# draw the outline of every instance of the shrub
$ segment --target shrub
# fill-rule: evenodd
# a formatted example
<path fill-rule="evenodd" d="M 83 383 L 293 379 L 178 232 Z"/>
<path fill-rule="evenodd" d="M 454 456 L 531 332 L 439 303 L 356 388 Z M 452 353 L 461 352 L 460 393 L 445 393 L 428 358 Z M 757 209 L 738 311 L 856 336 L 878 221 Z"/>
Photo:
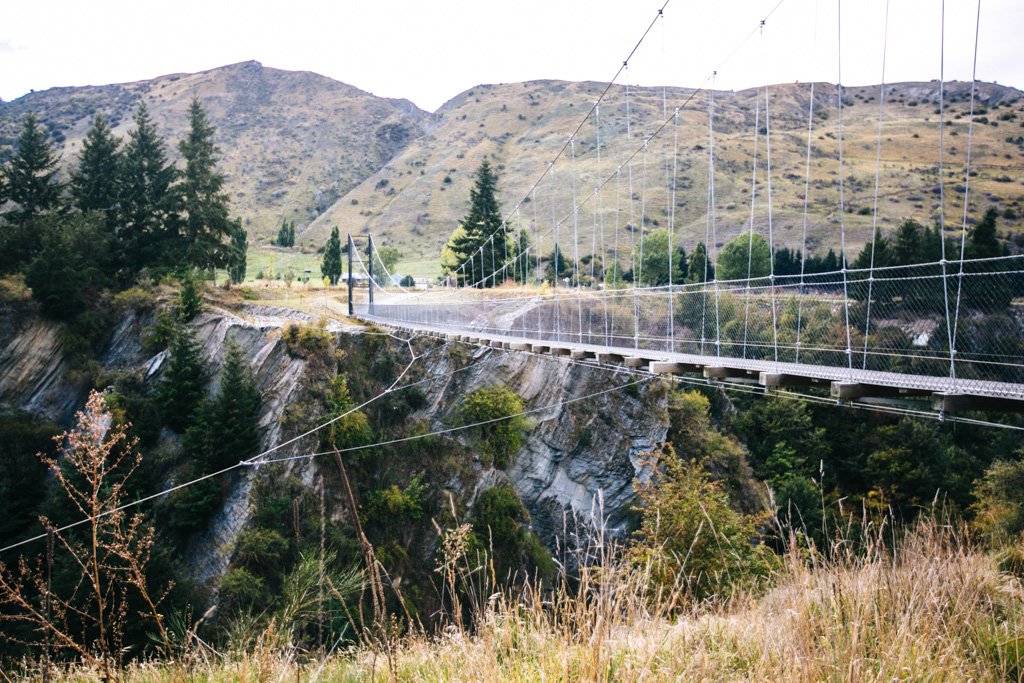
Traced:
<path fill-rule="evenodd" d="M 326 322 L 322 320 L 315 325 L 306 323 L 289 323 L 284 329 L 282 334 L 291 356 L 307 359 L 311 356 L 320 352 L 327 351 L 334 347 L 334 336 L 326 330 Z"/>
<path fill-rule="evenodd" d="M 118 310 L 125 311 L 143 311 L 150 310 L 155 306 L 156 300 L 154 293 L 150 290 L 140 286 L 134 286 L 115 295 L 113 299 L 113 304 Z"/>
<path fill-rule="evenodd" d="M 976 516 L 974 520 L 974 527 L 991 541 L 997 543 L 1020 538 L 1024 530 L 1024 502 L 1021 497 L 1021 493 L 1024 489 L 1024 461 L 1001 460 L 992 464 L 975 486 L 975 496 L 977 501 L 974 505 Z"/>
<path fill-rule="evenodd" d="M 505 387 L 488 387 L 474 391 L 467 395 L 458 411 L 457 418 L 458 424 L 463 425 L 479 424 L 472 429 L 476 436 L 481 458 L 485 465 L 493 464 L 499 468 L 506 468 L 510 463 L 511 456 L 520 448 L 523 434 L 529 424 L 520 414 L 525 406 L 520 397 Z"/>
<path fill-rule="evenodd" d="M 727 494 L 721 483 L 711 479 L 702 461 L 679 459 L 670 444 L 662 452 L 652 454 L 657 473 L 650 482 L 635 485 L 642 504 L 637 509 L 643 516 L 628 554 L 630 562 L 649 571 L 649 587 L 654 596 L 677 595 L 679 601 L 691 599 L 725 598 L 739 590 L 751 586 L 768 575 L 772 553 L 759 542 L 758 526 L 762 520 L 755 516 L 740 514 L 729 507 Z"/>

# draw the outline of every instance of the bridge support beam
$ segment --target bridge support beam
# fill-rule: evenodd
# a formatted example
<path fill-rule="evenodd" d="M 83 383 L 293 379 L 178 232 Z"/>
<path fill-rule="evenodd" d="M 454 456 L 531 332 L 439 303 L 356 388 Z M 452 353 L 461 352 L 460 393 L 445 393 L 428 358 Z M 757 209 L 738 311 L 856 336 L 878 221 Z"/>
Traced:
<path fill-rule="evenodd" d="M 571 351 L 570 357 L 574 360 L 587 360 L 596 358 L 596 353 L 592 351 L 586 350 L 581 350 L 577 349 Z"/>
<path fill-rule="evenodd" d="M 783 373 L 759 372 L 759 384 L 768 388 L 791 387 L 808 387 L 826 381 L 808 377 Z"/>
<path fill-rule="evenodd" d="M 624 359 L 624 356 L 618 354 L 612 353 L 599 352 L 597 355 L 597 360 L 601 363 L 609 364 L 616 363 L 622 363 Z"/>
<path fill-rule="evenodd" d="M 547 352 L 550 346 L 539 344 L 532 344 L 531 347 L 531 351 L 538 354 Z"/>
<path fill-rule="evenodd" d="M 841 400 L 857 400 L 863 398 L 882 398 L 924 396 L 928 396 L 931 392 L 923 389 L 903 388 L 885 385 L 880 385 L 850 382 L 832 381 L 830 392 L 832 397 Z"/>
<path fill-rule="evenodd" d="M 703 370 L 704 366 L 688 363 L 665 361 L 652 361 L 650 364 L 650 371 L 655 374 L 700 374 Z"/>
<path fill-rule="evenodd" d="M 1024 412 L 1024 400 L 999 397 L 977 396 L 961 394 L 938 393 L 933 395 L 932 406 L 935 411 L 946 412 L 989 411 L 996 412 Z"/>
<path fill-rule="evenodd" d="M 508 347 L 512 350 L 523 351 L 527 351 L 531 350 L 532 345 L 528 343 L 522 342 L 510 342 Z"/>

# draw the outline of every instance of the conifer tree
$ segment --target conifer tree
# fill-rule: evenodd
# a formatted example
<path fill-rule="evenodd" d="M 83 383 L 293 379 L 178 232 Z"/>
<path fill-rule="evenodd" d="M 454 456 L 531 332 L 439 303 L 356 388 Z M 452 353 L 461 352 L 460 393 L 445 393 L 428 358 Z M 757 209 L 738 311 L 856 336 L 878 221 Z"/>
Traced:
<path fill-rule="evenodd" d="M 332 286 L 336 285 L 342 274 L 342 267 L 340 239 L 337 226 L 333 227 L 328 241 L 325 247 L 321 268 L 322 275 L 329 278 Z"/>
<path fill-rule="evenodd" d="M 118 220 L 117 212 L 120 194 L 122 157 L 119 147 L 121 142 L 113 134 L 104 117 L 97 113 L 84 140 L 83 146 L 78 158 L 78 167 L 71 173 L 71 190 L 76 208 L 81 212 L 98 211 L 104 215 L 109 234 L 114 234 Z"/>
<path fill-rule="evenodd" d="M 241 224 L 241 219 L 236 219 L 231 241 L 231 253 L 230 262 L 228 266 L 231 282 L 235 284 L 241 284 L 245 279 L 247 260 L 247 234 Z"/>
<path fill-rule="evenodd" d="M 477 172 L 475 183 L 470 193 L 470 210 L 460 224 L 464 232 L 454 234 L 447 246 L 460 264 L 471 258 L 476 259 L 477 286 L 492 286 L 499 283 L 494 281 L 493 274 L 500 271 L 505 262 L 505 256 L 508 250 L 508 227 L 504 225 L 496 195 L 497 177 L 490 167 L 489 162 L 485 159 Z"/>
<path fill-rule="evenodd" d="M 155 127 L 144 103 L 140 103 L 134 116 L 135 130 L 129 133 L 129 140 L 124 150 L 123 182 L 121 196 L 121 214 L 123 226 L 120 242 L 121 262 L 130 274 L 144 267 L 174 262 L 170 257 L 177 234 L 178 195 L 173 186 L 178 174 L 177 170 L 168 163 L 163 138 L 157 134 Z"/>
<path fill-rule="evenodd" d="M 7 224 L 0 228 L 0 272 L 9 272 L 20 267 L 30 259 L 38 249 L 41 237 L 36 220 L 60 208 L 63 186 L 56 178 L 59 158 L 40 123 L 31 111 L 24 119 L 15 147 L 15 152 L 9 163 L 4 166 L 1 173 L 5 199 L 14 203 L 15 207 L 3 214 Z"/>
<path fill-rule="evenodd" d="M 221 377 L 220 389 L 205 418 L 210 434 L 208 441 L 207 462 L 212 467 L 218 469 L 254 455 L 259 445 L 258 421 L 262 398 L 251 369 L 246 363 L 237 345 L 233 340 L 228 342 L 228 349 Z"/>
<path fill-rule="evenodd" d="M 157 389 L 163 423 L 180 432 L 186 428 L 204 398 L 208 375 L 202 360 L 198 343 L 187 329 L 179 329 L 173 336 L 169 347 L 170 359 L 162 381 Z"/>
<path fill-rule="evenodd" d="M 181 189 L 184 213 L 183 226 L 184 248 L 184 262 L 199 269 L 207 269 L 226 266 L 230 258 L 230 247 L 228 243 L 233 232 L 233 224 L 229 216 L 229 198 L 223 190 L 224 177 L 217 169 L 221 151 L 212 143 L 215 130 L 198 98 L 194 98 L 189 109 L 189 131 L 185 139 L 179 143 L 179 149 L 186 163 Z"/>

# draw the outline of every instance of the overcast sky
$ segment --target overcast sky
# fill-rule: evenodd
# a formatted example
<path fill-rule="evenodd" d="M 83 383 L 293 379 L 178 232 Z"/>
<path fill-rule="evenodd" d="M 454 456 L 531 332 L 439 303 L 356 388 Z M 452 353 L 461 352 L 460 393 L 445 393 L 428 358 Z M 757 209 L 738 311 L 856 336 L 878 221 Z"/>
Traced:
<path fill-rule="evenodd" d="M 50 87 L 134 81 L 176 72 L 194 72 L 255 58 L 268 67 L 316 72 L 382 96 L 405 97 L 431 112 L 458 93 L 480 83 L 500 83 L 544 78 L 609 81 L 665 0 L 297 0 L 281 1 L 189 0 L 155 3 L 144 0 L 6 0 L 0 13 L 0 97 L 7 100 Z M 716 87 L 728 89 L 768 83 L 816 80 L 837 81 L 837 0 L 671 0 L 628 70 L 630 84 L 700 86 L 717 69 Z M 849 86 L 881 82 L 883 45 L 887 43 L 885 81 L 928 80 L 939 77 L 941 0 L 889 0 L 888 41 L 884 41 L 886 0 L 846 0 L 842 5 L 842 81 Z M 1024 31 L 1024 0 L 983 0 L 977 78 L 1020 87 L 1024 84 L 1021 42 Z M 970 80 L 977 0 L 946 0 L 945 79 Z M 773 10 L 761 34 L 758 21 Z"/>

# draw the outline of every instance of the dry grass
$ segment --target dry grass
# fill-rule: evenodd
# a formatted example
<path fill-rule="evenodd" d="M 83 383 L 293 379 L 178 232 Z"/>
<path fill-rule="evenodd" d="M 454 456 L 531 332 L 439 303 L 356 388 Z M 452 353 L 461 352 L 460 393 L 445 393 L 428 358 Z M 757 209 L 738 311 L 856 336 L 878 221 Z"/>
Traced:
<path fill-rule="evenodd" d="M 627 681 L 643 680 L 870 681 L 1024 681 L 1024 592 L 1018 579 L 998 572 L 993 556 L 972 547 L 964 530 L 930 519 L 900 534 L 882 525 L 858 540 L 844 538 L 834 543 L 829 560 L 811 551 L 791 549 L 767 592 L 736 596 L 726 604 L 693 604 L 682 614 L 671 614 L 663 607 L 673 601 L 649 597 L 645 572 L 622 566 L 584 571 L 575 596 L 560 590 L 548 593 L 528 590 L 517 599 L 495 594 L 480 605 L 473 628 L 450 627 L 438 635 L 411 634 L 386 650 L 366 642 L 322 660 L 297 659 L 293 652 L 259 645 L 247 652 L 225 657 L 204 656 L 190 665 L 142 664 L 127 672 L 128 681 L 235 681 L 492 680 Z M 68 680 L 97 681 L 93 673 L 78 671 Z"/>

